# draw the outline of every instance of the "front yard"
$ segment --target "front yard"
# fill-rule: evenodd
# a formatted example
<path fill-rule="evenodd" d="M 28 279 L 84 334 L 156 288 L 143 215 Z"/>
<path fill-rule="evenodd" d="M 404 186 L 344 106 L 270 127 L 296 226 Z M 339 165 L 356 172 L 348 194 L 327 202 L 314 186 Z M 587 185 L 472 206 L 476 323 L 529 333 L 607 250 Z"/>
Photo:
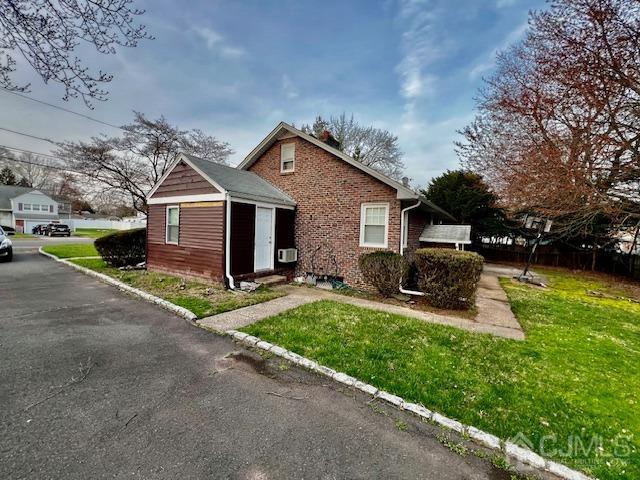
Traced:
<path fill-rule="evenodd" d="M 59 258 L 65 258 L 99 256 L 99 254 L 92 243 L 71 243 L 67 244 L 48 245 L 41 248 L 46 252 L 56 256 Z"/>
<path fill-rule="evenodd" d="M 70 261 L 76 264 L 110 276 L 119 280 L 126 284 L 157 296 L 189 310 L 200 318 L 267 301 L 284 295 L 279 291 L 263 287 L 252 293 L 234 292 L 224 289 L 221 285 L 183 279 L 177 276 L 141 270 L 120 270 L 109 266 L 101 259 L 79 258 Z"/>
<path fill-rule="evenodd" d="M 328 301 L 309 304 L 246 327 L 243 331 L 284 347 L 388 391 L 506 439 L 510 438 L 542 454 L 602 479 L 638 479 L 640 475 L 640 304 L 627 300 L 593 296 L 593 292 L 620 294 L 598 279 L 586 279 L 572 274 L 549 271 L 552 289 L 540 290 L 502 280 L 514 311 L 526 332 L 526 340 L 518 342 L 427 323 L 404 317 Z"/>

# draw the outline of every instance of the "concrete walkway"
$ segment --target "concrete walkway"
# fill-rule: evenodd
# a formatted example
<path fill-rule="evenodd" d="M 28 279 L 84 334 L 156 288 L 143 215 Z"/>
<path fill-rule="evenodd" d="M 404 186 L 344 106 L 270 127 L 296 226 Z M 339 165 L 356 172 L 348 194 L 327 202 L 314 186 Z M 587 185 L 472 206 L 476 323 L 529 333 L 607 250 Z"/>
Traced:
<path fill-rule="evenodd" d="M 202 319 L 198 323 L 203 326 L 216 330 L 223 331 L 242 328 L 255 322 L 307 303 L 322 300 L 330 300 L 405 316 L 431 323 L 451 326 L 478 333 L 485 333 L 511 339 L 522 340 L 526 337 L 517 320 L 511 311 L 507 297 L 498 281 L 498 277 L 492 274 L 482 274 L 477 300 L 478 314 L 475 319 L 468 319 L 447 315 L 442 315 L 390 304 L 342 295 L 316 288 L 289 286 L 280 287 L 289 294 L 280 298 Z"/>

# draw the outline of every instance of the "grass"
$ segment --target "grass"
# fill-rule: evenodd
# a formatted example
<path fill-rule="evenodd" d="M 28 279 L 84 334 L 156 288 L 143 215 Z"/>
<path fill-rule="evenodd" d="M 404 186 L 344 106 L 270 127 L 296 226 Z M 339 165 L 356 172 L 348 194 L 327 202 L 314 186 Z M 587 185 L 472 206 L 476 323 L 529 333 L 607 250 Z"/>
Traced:
<path fill-rule="evenodd" d="M 281 292 L 263 287 L 252 293 L 232 292 L 217 284 L 211 284 L 203 282 L 183 279 L 177 276 L 143 270 L 120 270 L 109 266 L 101 259 L 87 259 L 71 260 L 76 264 L 111 276 L 133 287 L 143 290 L 189 310 L 200 318 L 263 302 L 282 296 Z"/>
<path fill-rule="evenodd" d="M 114 229 L 99 229 L 77 228 L 73 234 L 73 235 L 78 237 L 93 238 L 98 238 L 117 231 L 119 230 Z"/>
<path fill-rule="evenodd" d="M 640 479 L 640 305 L 631 301 L 589 296 L 588 291 L 617 292 L 617 288 L 595 278 L 548 271 L 552 289 L 536 289 L 503 279 L 502 284 L 527 335 L 526 340 L 520 342 L 467 332 L 450 327 L 424 323 L 414 319 L 329 301 L 308 304 L 241 329 L 305 356 L 429 408 L 507 439 L 514 439 L 544 455 L 602 479 Z"/>
<path fill-rule="evenodd" d="M 99 256 L 99 254 L 92 243 L 72 244 L 68 244 L 48 245 L 41 248 L 46 252 L 55 255 L 60 258 L 84 257 Z"/>
<path fill-rule="evenodd" d="M 9 237 L 11 238 L 20 239 L 24 239 L 35 238 L 35 235 L 26 233 L 15 232 L 14 234 Z"/>

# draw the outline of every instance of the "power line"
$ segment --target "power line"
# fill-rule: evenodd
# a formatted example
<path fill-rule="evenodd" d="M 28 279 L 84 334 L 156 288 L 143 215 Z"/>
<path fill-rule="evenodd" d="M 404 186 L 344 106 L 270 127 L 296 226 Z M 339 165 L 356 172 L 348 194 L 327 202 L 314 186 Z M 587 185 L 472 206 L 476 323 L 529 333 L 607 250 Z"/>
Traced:
<path fill-rule="evenodd" d="M 0 159 L 11 161 L 28 164 L 45 168 L 57 170 L 74 173 L 82 175 L 89 175 L 85 172 L 82 172 L 64 167 L 57 166 L 53 165 L 48 165 L 21 159 L 17 159 L 12 157 L 8 157 L 0 155 Z"/>
<path fill-rule="evenodd" d="M 47 142 L 52 144 L 57 145 L 57 143 L 50 139 L 22 132 L 17 131 L 10 129 L 2 127 L 0 127 L 0 130 L 27 137 Z"/>
<path fill-rule="evenodd" d="M 37 152 L 30 150 L 14 147 L 12 147 L 5 145 L 0 144 L 0 148 L 5 148 L 9 150 L 13 150 L 22 153 L 27 153 L 42 157 L 46 157 L 57 160 L 61 160 L 59 158 L 53 155 L 44 153 Z"/>
<path fill-rule="evenodd" d="M 122 130 L 124 130 L 122 126 L 115 125 L 95 118 L 63 107 L 30 97 L 7 89 L 3 87 L 0 87 L 5 92 L 22 98 L 28 100 L 54 108 L 83 118 L 103 125 Z"/>

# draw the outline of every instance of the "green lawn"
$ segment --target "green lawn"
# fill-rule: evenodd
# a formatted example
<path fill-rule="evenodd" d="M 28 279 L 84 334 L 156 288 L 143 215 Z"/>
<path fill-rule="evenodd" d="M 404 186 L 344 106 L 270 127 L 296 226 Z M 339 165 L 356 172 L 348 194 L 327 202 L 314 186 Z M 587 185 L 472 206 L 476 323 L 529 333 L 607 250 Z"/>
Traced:
<path fill-rule="evenodd" d="M 35 238 L 35 235 L 31 234 L 25 233 L 16 232 L 16 233 L 10 236 L 10 238 L 21 239 Z"/>
<path fill-rule="evenodd" d="M 527 334 L 526 340 L 521 342 L 472 333 L 449 327 L 428 324 L 409 318 L 328 301 L 309 304 L 249 326 L 243 330 L 412 401 L 507 439 L 523 433 L 539 453 L 603 479 L 640 479 L 640 303 L 592 297 L 585 293 L 589 290 L 613 291 L 600 281 L 557 272 L 548 272 L 552 288 L 545 291 L 502 280 L 515 312 Z"/>
<path fill-rule="evenodd" d="M 68 244 L 47 245 L 41 248 L 46 252 L 55 255 L 60 258 L 84 257 L 91 256 L 99 256 L 99 254 L 92 243 L 75 244 L 72 243 Z"/>
<path fill-rule="evenodd" d="M 73 235 L 79 237 L 94 238 L 98 238 L 114 232 L 119 231 L 114 229 L 97 229 L 77 228 L 73 234 Z"/>
<path fill-rule="evenodd" d="M 155 295 L 187 309 L 200 318 L 267 301 L 282 296 L 281 292 L 263 287 L 252 293 L 243 293 L 230 291 L 217 284 L 211 284 L 190 280 L 185 280 L 177 276 L 142 270 L 121 270 L 110 267 L 101 259 L 76 259 L 71 262 L 111 276 L 127 284 Z"/>

